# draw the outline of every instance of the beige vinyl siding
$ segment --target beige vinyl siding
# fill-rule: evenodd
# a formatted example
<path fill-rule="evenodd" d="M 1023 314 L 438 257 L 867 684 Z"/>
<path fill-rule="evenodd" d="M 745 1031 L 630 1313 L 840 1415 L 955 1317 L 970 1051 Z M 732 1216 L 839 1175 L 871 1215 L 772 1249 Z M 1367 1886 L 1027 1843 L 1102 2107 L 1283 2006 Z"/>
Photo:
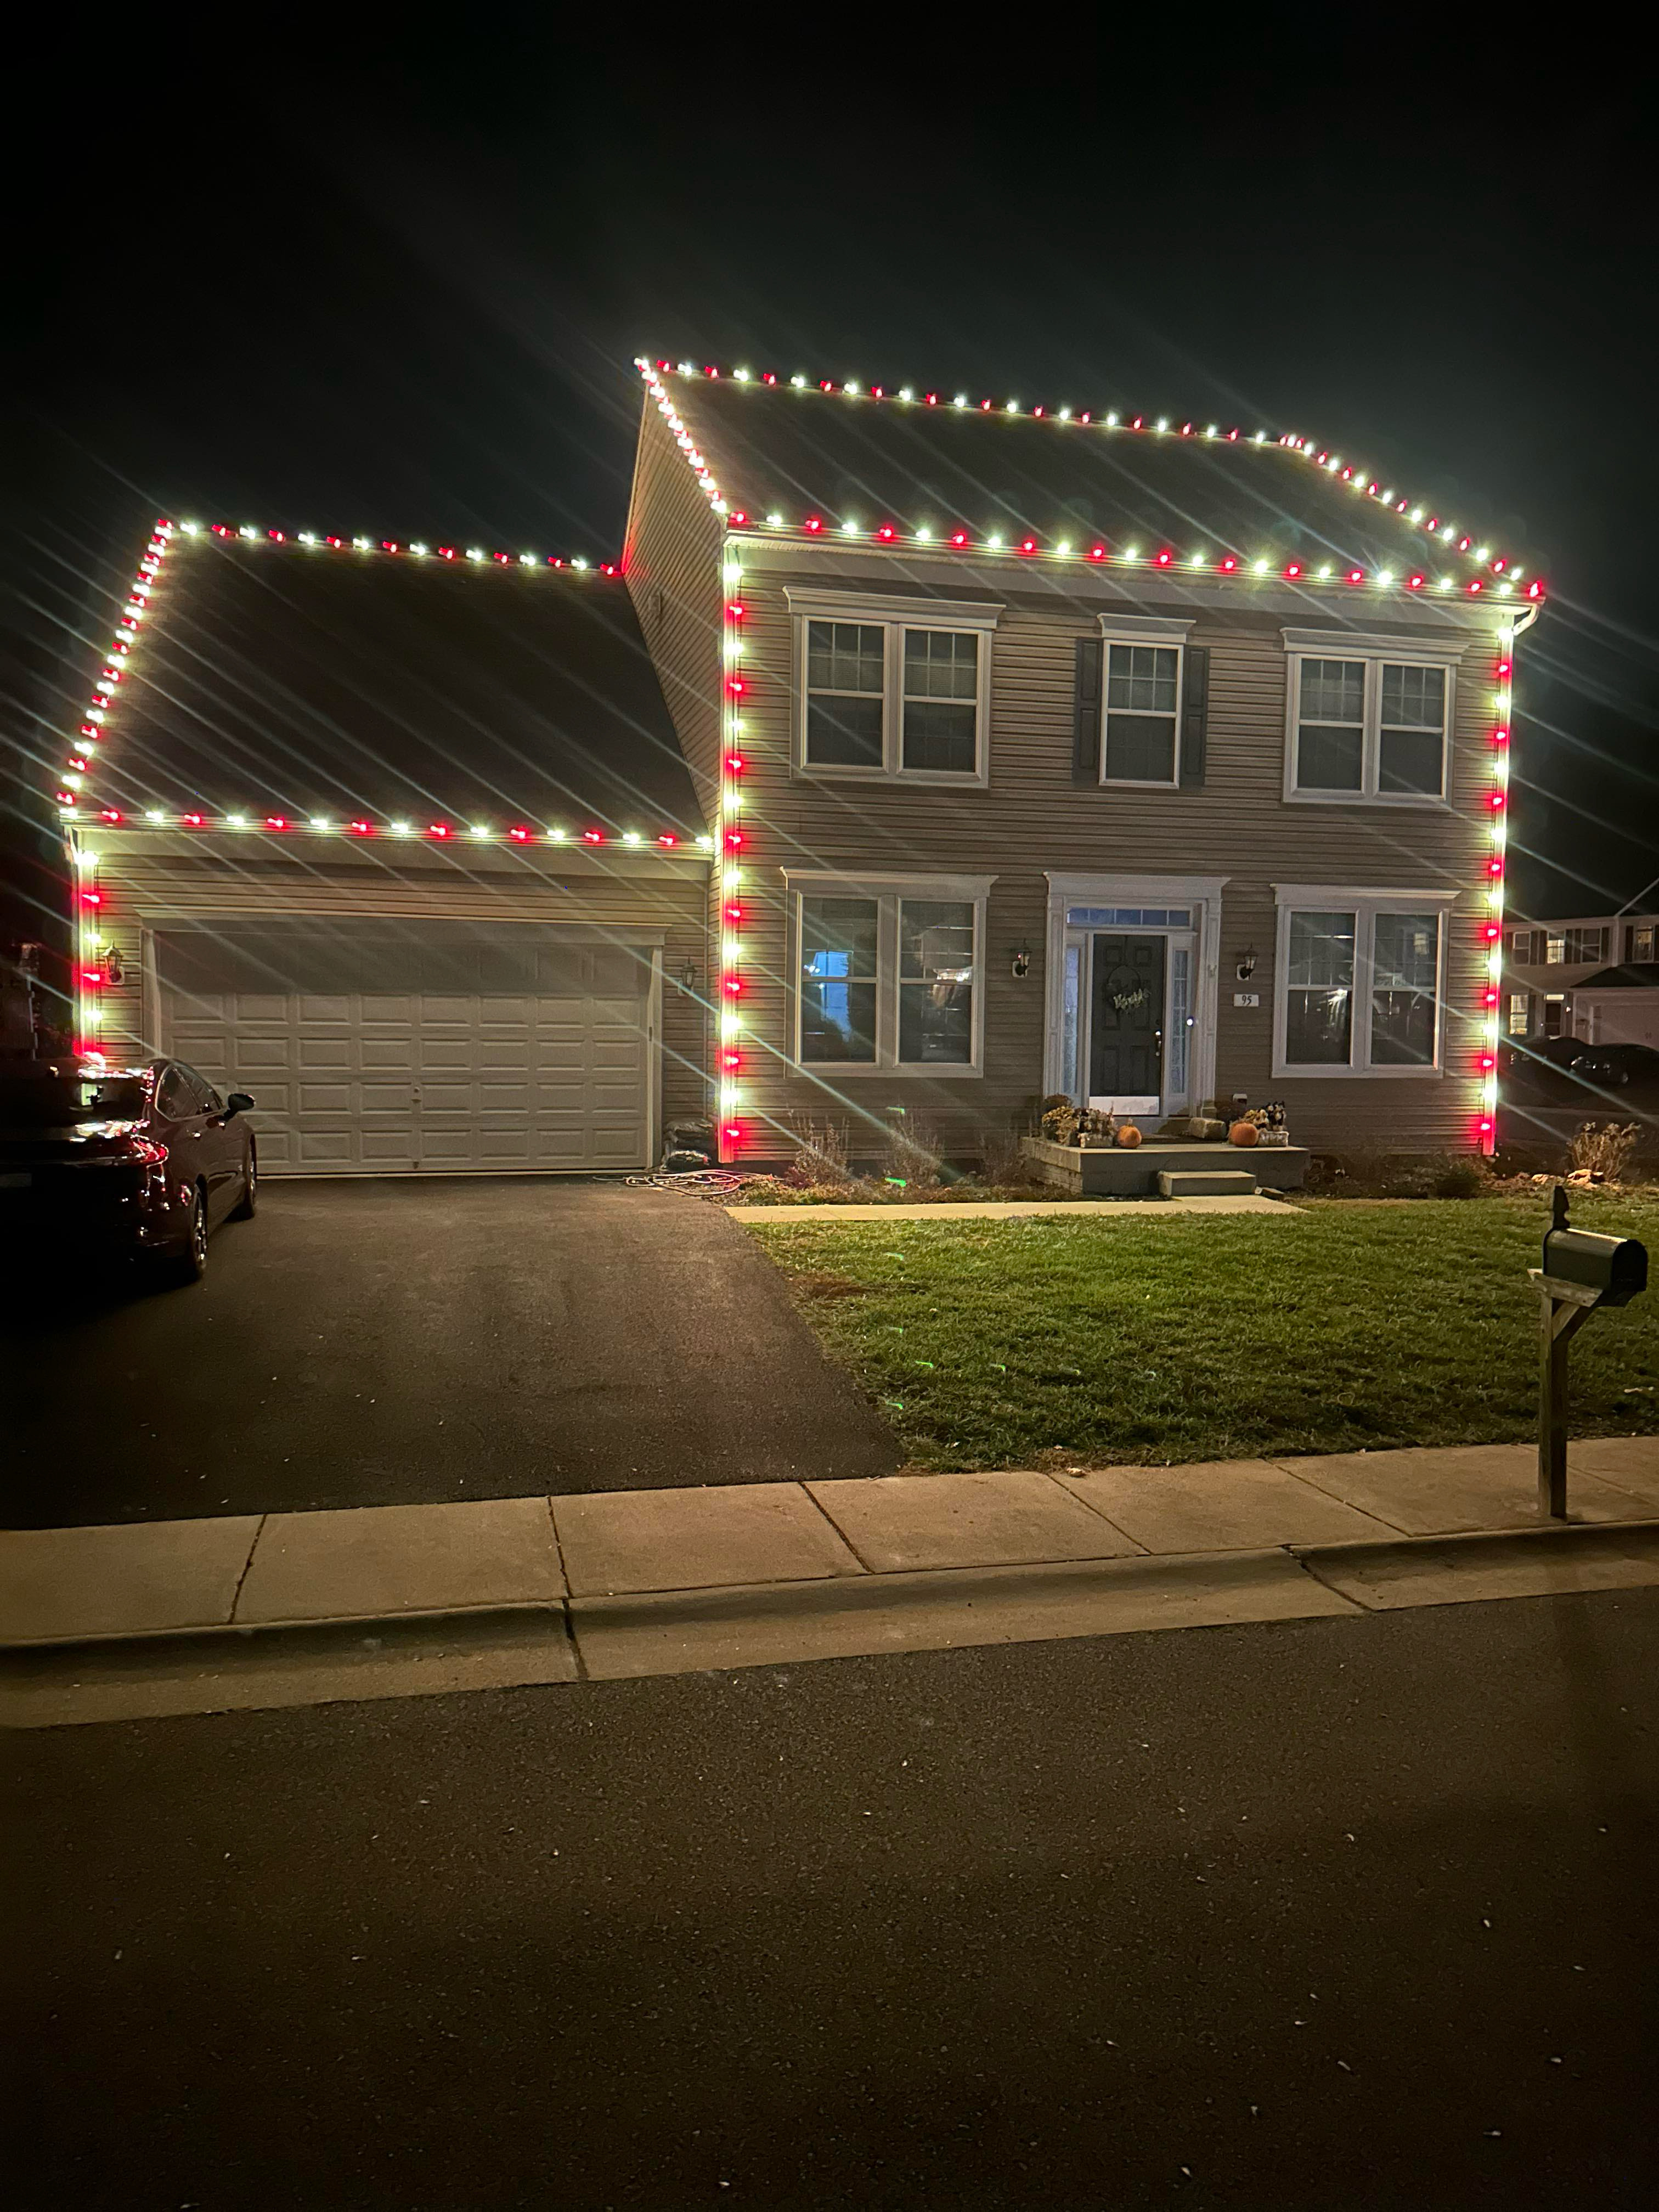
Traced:
<path fill-rule="evenodd" d="M 1019 581 L 975 570 L 959 596 L 1006 604 L 993 643 L 988 787 L 957 790 L 874 781 L 817 782 L 792 772 L 791 630 L 783 584 L 829 582 L 823 571 L 752 556 L 744 576 L 746 821 L 750 837 L 744 961 L 750 1037 L 743 1113 L 750 1128 L 748 1158 L 787 1157 L 791 1114 L 834 1112 L 872 1131 L 893 1103 L 932 1120 L 948 1150 L 971 1152 L 983 1127 L 1023 1127 L 1042 1091 L 1048 872 L 1224 876 L 1215 1088 L 1286 1099 L 1294 1137 L 1325 1151 L 1375 1143 L 1414 1152 L 1468 1146 L 1479 1109 L 1477 1001 L 1483 978 L 1492 640 L 1461 632 L 1447 807 L 1288 804 L 1283 796 L 1289 659 L 1280 634 L 1285 615 L 1197 608 L 1188 643 L 1210 648 L 1207 779 L 1200 789 L 1120 790 L 1073 781 L 1074 641 L 1099 635 L 1092 605 L 1021 594 Z M 784 869 L 994 875 L 987 915 L 984 1079 L 937 1079 L 892 1071 L 845 1079 L 837 1098 L 820 1079 L 790 1073 L 793 994 Z M 1317 882 L 1355 886 L 1464 887 L 1449 916 L 1443 1076 L 1370 1080 L 1272 1077 L 1276 882 Z M 835 575 L 836 589 L 902 590 L 894 577 Z M 1247 945 L 1257 955 L 1249 987 L 1237 983 L 1233 965 Z M 1244 987 L 1261 995 L 1259 1010 L 1234 1009 L 1232 993 Z M 1030 950 L 1030 974 L 1017 981 L 1011 960 L 1021 945 Z"/>
<path fill-rule="evenodd" d="M 105 991 L 104 1038 L 110 1051 L 156 1046 L 145 1034 L 139 933 L 173 921 L 219 916 L 354 915 L 386 919 L 499 922 L 504 932 L 527 923 L 662 932 L 662 1105 L 664 1122 L 704 1115 L 705 1018 L 701 990 L 707 967 L 705 861 L 635 860 L 612 873 L 576 854 L 554 862 L 556 876 L 535 855 L 459 855 L 454 861 L 425 853 L 406 867 L 301 860 L 298 848 L 282 859 L 233 860 L 183 853 L 162 854 L 112 836 L 101 841 L 98 881 L 105 895 L 103 928 L 122 955 L 124 982 Z M 697 973 L 699 987 L 688 994 L 678 979 L 689 962 Z"/>
<path fill-rule="evenodd" d="M 720 737 L 721 526 L 662 417 L 648 399 L 645 402 L 623 554 L 624 575 L 708 824 L 712 830 L 717 811 Z"/>

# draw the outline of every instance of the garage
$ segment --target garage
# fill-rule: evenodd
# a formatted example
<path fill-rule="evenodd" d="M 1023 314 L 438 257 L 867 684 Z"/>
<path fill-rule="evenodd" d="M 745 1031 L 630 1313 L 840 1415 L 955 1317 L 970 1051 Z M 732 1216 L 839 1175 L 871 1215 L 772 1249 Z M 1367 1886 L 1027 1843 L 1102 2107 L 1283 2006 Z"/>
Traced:
<path fill-rule="evenodd" d="M 149 951 L 162 1049 L 191 1063 L 222 1090 L 252 1094 L 262 1171 L 267 1175 L 376 1175 L 611 1171 L 647 1165 L 655 1147 L 653 1075 L 660 984 L 659 948 L 596 931 L 359 917 L 208 923 L 154 931 Z"/>

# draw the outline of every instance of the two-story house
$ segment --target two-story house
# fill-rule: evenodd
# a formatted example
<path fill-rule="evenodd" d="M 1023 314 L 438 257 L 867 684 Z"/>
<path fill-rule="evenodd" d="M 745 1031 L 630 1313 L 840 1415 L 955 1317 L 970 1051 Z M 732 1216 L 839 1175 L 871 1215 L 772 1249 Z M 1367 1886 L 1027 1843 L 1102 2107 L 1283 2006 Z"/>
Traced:
<path fill-rule="evenodd" d="M 1531 571 L 1434 503 L 1308 437 L 930 391 L 641 361 L 648 392 L 623 566 L 717 843 L 713 931 L 720 949 L 719 1102 L 724 1158 L 779 1160 L 805 1120 L 840 1118 L 855 1153 L 900 1105 L 951 1152 L 971 1152 L 987 1129 L 1024 1126 L 1038 1097 L 1061 1091 L 1151 1125 L 1216 1095 L 1284 1099 L 1296 1138 L 1316 1147 L 1490 1148 L 1493 1137 L 1510 712 L 1515 642 L 1544 596 Z"/>
<path fill-rule="evenodd" d="M 1626 909 L 1613 915 L 1579 916 L 1520 926 L 1506 932 L 1504 1004 L 1505 1035 L 1517 1042 L 1566 1036 L 1593 1045 L 1623 1042 L 1659 1046 L 1659 915 Z"/>
<path fill-rule="evenodd" d="M 587 1171 L 648 1165 L 675 1120 L 711 1109 L 728 1161 L 782 1162 L 805 1121 L 842 1122 L 854 1154 L 876 1150 L 897 1107 L 957 1157 L 1028 1122 L 1044 1093 L 1106 1104 L 1150 1128 L 1215 1095 L 1284 1099 L 1298 1142 L 1424 1152 L 1492 1144 L 1513 647 L 1544 596 L 1531 568 L 1436 502 L 1307 436 L 949 392 L 641 362 L 645 395 L 624 549 L 615 562 L 244 525 L 160 521 L 140 562 L 56 791 L 76 865 L 78 1041 L 112 1057 L 159 1048 L 254 1097 L 267 1173 Z"/>

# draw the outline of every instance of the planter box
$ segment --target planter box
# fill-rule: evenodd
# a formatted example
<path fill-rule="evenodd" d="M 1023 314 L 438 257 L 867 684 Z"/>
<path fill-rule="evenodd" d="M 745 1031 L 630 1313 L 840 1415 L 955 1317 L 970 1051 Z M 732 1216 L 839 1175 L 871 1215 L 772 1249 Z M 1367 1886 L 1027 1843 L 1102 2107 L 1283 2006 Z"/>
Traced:
<path fill-rule="evenodd" d="M 1303 1188 L 1310 1152 L 1299 1146 L 1239 1147 L 1229 1144 L 1145 1140 L 1139 1148 L 1084 1149 L 1059 1146 L 1040 1138 L 1024 1138 L 1021 1152 L 1047 1185 L 1074 1195 L 1158 1196 L 1160 1173 L 1241 1173 L 1249 1175 L 1259 1188 L 1293 1191 Z"/>

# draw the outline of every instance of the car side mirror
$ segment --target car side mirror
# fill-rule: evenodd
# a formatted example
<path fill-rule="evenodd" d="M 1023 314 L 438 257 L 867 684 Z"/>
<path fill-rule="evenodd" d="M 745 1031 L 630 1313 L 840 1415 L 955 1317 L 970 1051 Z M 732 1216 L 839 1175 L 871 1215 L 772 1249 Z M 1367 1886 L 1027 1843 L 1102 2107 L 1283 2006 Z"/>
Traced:
<path fill-rule="evenodd" d="M 254 1109 L 256 1101 L 246 1092 L 236 1091 L 229 1094 L 226 1103 L 226 1118 Z"/>

